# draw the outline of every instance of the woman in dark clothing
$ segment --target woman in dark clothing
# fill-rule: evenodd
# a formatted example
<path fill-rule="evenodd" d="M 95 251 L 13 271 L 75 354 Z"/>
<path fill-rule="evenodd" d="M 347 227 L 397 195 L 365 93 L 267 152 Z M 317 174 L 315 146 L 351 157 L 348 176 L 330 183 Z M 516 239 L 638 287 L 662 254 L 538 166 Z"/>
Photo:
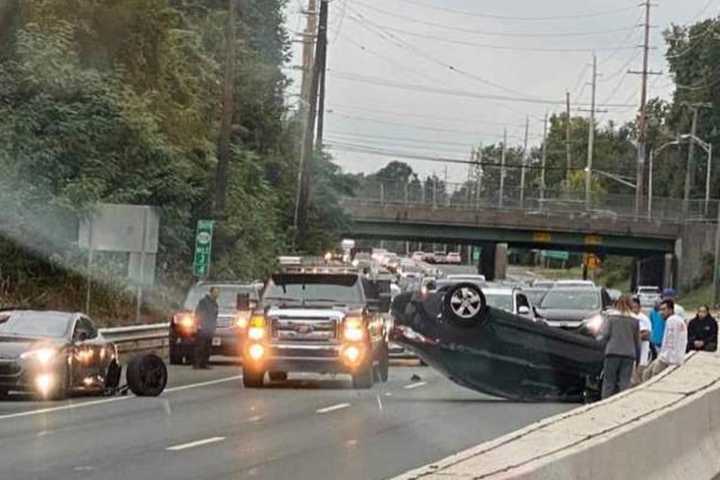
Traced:
<path fill-rule="evenodd" d="M 602 339 L 605 343 L 604 378 L 602 388 L 602 398 L 605 399 L 630 387 L 633 369 L 640 359 L 640 343 L 639 320 L 633 316 L 632 307 L 632 301 L 630 295 L 624 295 L 616 303 L 616 309 L 607 312 L 607 317 L 604 323 Z"/>
<path fill-rule="evenodd" d="M 700 307 L 696 316 L 689 322 L 688 329 L 688 340 L 687 351 L 697 350 L 698 351 L 717 351 L 718 325 L 716 319 L 710 315 L 708 305 Z"/>

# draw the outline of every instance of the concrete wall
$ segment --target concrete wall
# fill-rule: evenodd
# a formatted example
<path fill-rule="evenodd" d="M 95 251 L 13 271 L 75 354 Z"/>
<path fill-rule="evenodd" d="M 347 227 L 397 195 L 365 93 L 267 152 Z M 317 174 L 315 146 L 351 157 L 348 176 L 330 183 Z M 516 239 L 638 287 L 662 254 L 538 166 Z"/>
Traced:
<path fill-rule="evenodd" d="M 522 479 L 527 480 L 596 480 L 601 479 L 710 480 L 720 473 L 720 358 L 712 353 L 692 354 L 684 366 L 670 369 L 645 384 L 604 401 L 561 414 L 403 475 L 395 480 L 466 480 L 480 478 L 490 480 Z"/>
<path fill-rule="evenodd" d="M 716 229 L 715 225 L 696 224 L 688 223 L 683 226 L 681 235 L 676 244 L 677 270 L 677 285 L 681 291 L 693 288 L 702 277 L 704 270 L 703 258 L 707 255 L 714 255 L 714 248 Z"/>

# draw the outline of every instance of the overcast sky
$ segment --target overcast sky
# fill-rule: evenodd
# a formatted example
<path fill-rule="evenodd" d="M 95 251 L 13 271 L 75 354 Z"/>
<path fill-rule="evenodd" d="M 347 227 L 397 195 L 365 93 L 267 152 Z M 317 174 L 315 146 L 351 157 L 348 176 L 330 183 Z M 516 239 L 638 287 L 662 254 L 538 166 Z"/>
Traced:
<path fill-rule="evenodd" d="M 597 103 L 627 106 L 600 107 L 609 111 L 598 115 L 600 122 L 633 120 L 640 97 L 640 76 L 627 74 L 627 69 L 642 69 L 643 8 L 637 6 L 638 0 L 397 0 L 331 0 L 327 90 L 326 140 L 337 162 L 348 172 L 374 172 L 394 158 L 349 151 L 361 147 L 423 156 L 468 159 L 472 146 L 499 142 L 506 127 L 509 144 L 522 145 L 526 115 L 530 117 L 530 145 L 541 143 L 544 114 L 564 111 L 565 91 L 570 91 L 574 108 L 586 108 L 579 104 L 590 104 L 592 50 L 598 57 Z M 651 12 L 651 39 L 650 70 L 667 72 L 662 33 L 671 23 L 686 24 L 720 14 L 720 0 L 659 0 Z M 305 16 L 298 12 L 308 0 L 290 0 L 287 13 L 288 29 L 292 34 L 304 30 Z M 651 77 L 649 96 L 671 97 L 672 81 L 667 75 Z M 444 175 L 445 164 L 403 158 L 421 175 Z M 448 165 L 448 181 L 463 182 L 468 174 L 464 165 Z M 301 63 L 301 44 L 295 43 L 290 68 Z M 296 81 L 292 93 L 299 92 L 299 72 L 287 70 Z M 297 97 L 289 97 L 290 104 L 297 105 Z"/>

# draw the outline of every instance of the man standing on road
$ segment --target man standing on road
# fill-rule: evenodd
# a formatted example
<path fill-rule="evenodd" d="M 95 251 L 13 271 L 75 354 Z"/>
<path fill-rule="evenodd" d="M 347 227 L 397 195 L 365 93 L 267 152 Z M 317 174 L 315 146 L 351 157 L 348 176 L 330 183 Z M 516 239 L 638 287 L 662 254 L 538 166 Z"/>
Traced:
<path fill-rule="evenodd" d="M 643 375 L 643 382 L 665 370 L 668 366 L 675 365 L 680 365 L 683 363 L 687 345 L 687 328 L 684 319 L 674 312 L 675 305 L 673 301 L 669 299 L 661 302 L 660 309 L 660 313 L 666 320 L 665 331 L 661 349 L 657 358 L 648 366 Z"/>
<path fill-rule="evenodd" d="M 657 302 L 656 304 L 650 312 L 649 316 L 651 325 L 650 347 L 653 361 L 656 358 L 661 348 L 663 340 L 665 328 L 665 320 L 660 313 L 660 302 Z"/>
<path fill-rule="evenodd" d="M 674 304 L 674 308 L 675 314 L 687 321 L 688 320 L 685 309 L 680 305 L 676 302 L 676 298 L 677 294 L 676 289 L 668 288 L 662 291 L 662 300 L 672 300 Z"/>
<path fill-rule="evenodd" d="M 706 351 L 713 352 L 717 350 L 718 332 L 718 325 L 716 319 L 710 315 L 708 305 L 703 305 L 698 310 L 698 314 L 688 323 L 688 342 L 687 351 Z"/>
<path fill-rule="evenodd" d="M 643 313 L 641 303 L 639 297 L 633 297 L 632 304 L 633 316 L 638 319 L 639 325 L 641 345 L 640 350 L 640 358 L 633 375 L 633 384 L 636 385 L 642 382 L 641 381 L 643 372 L 647 367 L 650 362 L 650 340 L 652 329 L 651 321 L 648 316 Z"/>
<path fill-rule="evenodd" d="M 211 348 L 211 342 L 217 325 L 218 309 L 217 299 L 219 298 L 220 290 L 216 287 L 211 287 L 208 294 L 203 297 L 198 304 L 195 311 L 195 316 L 198 321 L 198 329 L 195 341 L 193 369 L 210 369 L 209 360 Z"/>

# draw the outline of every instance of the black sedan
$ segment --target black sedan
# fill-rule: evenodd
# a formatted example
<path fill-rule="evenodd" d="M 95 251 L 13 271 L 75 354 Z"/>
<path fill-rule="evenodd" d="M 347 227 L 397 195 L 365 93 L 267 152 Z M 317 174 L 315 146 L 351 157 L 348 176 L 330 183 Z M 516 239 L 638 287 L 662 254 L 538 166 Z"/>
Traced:
<path fill-rule="evenodd" d="M 488 306 L 483 293 L 475 284 L 464 283 L 442 288 L 433 293 L 406 293 L 395 298 L 392 309 L 395 320 L 392 340 L 412 350 L 424 361 L 458 384 L 481 392 L 516 400 L 531 401 L 580 401 L 596 395 L 604 358 L 602 344 L 592 338 L 550 327 Z"/>
<path fill-rule="evenodd" d="M 0 312 L 0 397 L 6 397 L 10 391 L 31 393 L 41 398 L 60 399 L 74 392 L 105 393 L 109 387 L 116 387 L 119 380 L 120 370 L 116 346 L 105 339 L 88 317 L 83 314 L 51 311 L 9 310 Z"/>

